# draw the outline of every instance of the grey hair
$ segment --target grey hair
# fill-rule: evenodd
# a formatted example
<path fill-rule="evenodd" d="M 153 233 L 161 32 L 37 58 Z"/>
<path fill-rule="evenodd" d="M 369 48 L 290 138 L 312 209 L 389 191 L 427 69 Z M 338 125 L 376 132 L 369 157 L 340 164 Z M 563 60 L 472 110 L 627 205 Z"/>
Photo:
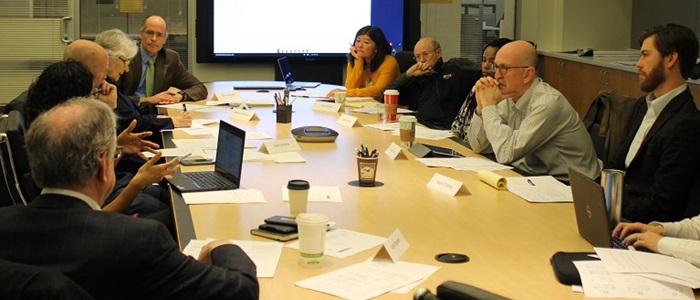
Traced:
<path fill-rule="evenodd" d="M 118 29 L 109 29 L 97 35 L 95 42 L 104 48 L 110 57 L 110 61 L 113 61 L 122 57 L 126 57 L 131 60 L 138 52 L 138 47 L 135 41 L 127 36 L 124 32 Z"/>
<path fill-rule="evenodd" d="M 107 151 L 110 159 L 114 154 L 116 147 L 116 117 L 112 109 L 106 103 L 85 97 L 77 97 L 56 106 L 39 116 L 32 124 L 25 137 L 25 144 L 29 160 L 32 175 L 37 184 L 42 187 L 62 188 L 86 185 L 96 175 L 101 165 L 101 156 Z M 66 114 L 67 110 L 71 112 L 67 118 Z"/>

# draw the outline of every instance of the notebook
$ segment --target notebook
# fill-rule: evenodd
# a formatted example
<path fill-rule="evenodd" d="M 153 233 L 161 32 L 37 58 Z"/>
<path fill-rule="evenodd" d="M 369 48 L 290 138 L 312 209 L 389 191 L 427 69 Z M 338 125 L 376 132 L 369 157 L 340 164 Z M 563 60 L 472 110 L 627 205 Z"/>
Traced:
<path fill-rule="evenodd" d="M 320 82 L 295 82 L 292 73 L 287 57 L 282 57 L 277 60 L 280 71 L 287 87 L 291 90 L 295 90 L 307 88 L 314 88 L 320 85 Z"/>
<path fill-rule="evenodd" d="M 575 212 L 579 234 L 595 247 L 617 248 L 624 249 L 628 248 L 617 238 L 612 238 L 612 227 L 617 224 L 610 224 L 608 212 L 606 207 L 603 187 L 581 173 L 569 168 L 569 176 L 573 198 Z"/>
<path fill-rule="evenodd" d="M 167 178 L 170 184 L 181 192 L 189 192 L 221 190 L 239 189 L 242 167 L 245 138 L 245 131 L 242 130 L 224 121 L 220 120 L 214 171 L 194 172 L 190 172 L 186 173 L 178 172 Z"/>

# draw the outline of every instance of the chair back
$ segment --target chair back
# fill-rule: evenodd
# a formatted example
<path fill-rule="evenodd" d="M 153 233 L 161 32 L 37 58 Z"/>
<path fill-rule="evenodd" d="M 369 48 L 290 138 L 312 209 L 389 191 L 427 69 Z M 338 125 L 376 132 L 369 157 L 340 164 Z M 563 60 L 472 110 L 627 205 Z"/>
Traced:
<path fill-rule="evenodd" d="M 399 65 L 399 72 L 402 74 L 412 66 L 416 63 L 416 62 L 413 57 L 414 55 L 412 51 L 399 51 L 394 54 L 394 56 L 397 61 Z"/>
<path fill-rule="evenodd" d="M 9 157 L 9 142 L 5 132 L 8 115 L 0 115 L 0 171 L 2 175 L 0 186 L 0 206 L 9 206 L 21 203 L 19 196 L 14 194 L 15 188 L 15 180 L 11 165 L 13 161 Z"/>
<path fill-rule="evenodd" d="M 40 190 L 34 181 L 32 176 L 24 143 L 25 128 L 23 118 L 20 112 L 16 111 L 12 111 L 7 115 L 4 128 L 0 128 L 0 140 L 3 164 L 3 173 L 7 183 L 9 182 L 9 192 L 15 204 L 26 204 L 35 198 L 40 194 Z"/>
<path fill-rule="evenodd" d="M 584 124 L 590 135 L 595 147 L 598 158 L 602 160 L 606 164 L 612 159 L 617 152 L 627 134 L 628 122 L 637 99 L 636 98 L 620 94 L 610 91 L 603 91 L 596 97 L 583 120 Z"/>

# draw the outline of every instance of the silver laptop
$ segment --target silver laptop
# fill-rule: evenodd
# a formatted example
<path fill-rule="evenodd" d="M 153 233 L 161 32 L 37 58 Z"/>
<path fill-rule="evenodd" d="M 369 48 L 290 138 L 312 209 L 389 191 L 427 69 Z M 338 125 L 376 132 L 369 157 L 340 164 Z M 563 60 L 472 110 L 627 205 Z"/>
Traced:
<path fill-rule="evenodd" d="M 224 121 L 220 121 L 214 171 L 194 172 L 190 172 L 186 173 L 178 172 L 167 178 L 170 184 L 181 192 L 190 192 L 220 190 L 229 190 L 239 188 L 242 168 L 243 156 L 246 132 Z"/>
<path fill-rule="evenodd" d="M 295 81 L 292 74 L 291 68 L 288 61 L 287 57 L 282 57 L 277 60 L 280 71 L 285 82 L 286 87 L 287 87 L 291 90 L 295 90 L 309 88 L 314 88 L 320 85 L 320 82 L 307 82 Z"/>
<path fill-rule="evenodd" d="M 610 224 L 606 206 L 603 187 L 581 173 L 569 168 L 569 176 L 573 199 L 575 212 L 579 234 L 595 247 L 616 248 L 626 249 L 627 247 L 617 238 L 612 237 L 612 230 L 616 224 Z"/>

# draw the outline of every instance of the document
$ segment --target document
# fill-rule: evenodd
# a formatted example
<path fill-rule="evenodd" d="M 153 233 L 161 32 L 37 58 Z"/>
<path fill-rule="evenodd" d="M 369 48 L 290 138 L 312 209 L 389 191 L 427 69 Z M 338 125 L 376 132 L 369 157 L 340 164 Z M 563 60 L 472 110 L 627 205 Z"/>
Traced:
<path fill-rule="evenodd" d="M 620 273 L 635 274 L 643 276 L 647 274 L 653 275 L 655 279 L 667 278 L 672 282 L 684 282 L 687 287 L 694 288 L 700 288 L 700 269 L 683 260 L 662 254 L 637 251 L 629 251 L 616 249 L 600 248 L 594 248 L 596 252 L 608 271 L 612 273 Z"/>
<path fill-rule="evenodd" d="M 267 154 L 267 158 L 275 162 L 276 163 L 304 163 L 307 161 L 297 152 L 285 152 L 281 153 Z"/>
<path fill-rule="evenodd" d="M 340 258 L 344 258 L 372 248 L 382 244 L 387 238 L 343 229 L 334 229 L 327 232 L 326 235 L 324 247 L 324 255 Z M 299 242 L 295 241 L 286 245 L 286 247 L 299 250 Z"/>
<path fill-rule="evenodd" d="M 318 186 L 312 185 L 309 190 L 308 195 L 308 202 L 342 202 L 342 199 L 339 187 L 337 186 Z M 286 185 L 281 186 L 282 190 L 282 197 L 283 201 L 289 201 L 289 194 Z"/>
<path fill-rule="evenodd" d="M 235 190 L 223 190 L 200 192 L 194 192 L 182 193 L 182 196 L 186 204 L 190 205 L 197 204 L 216 204 L 239 203 L 266 203 L 265 198 L 260 190 L 252 189 L 237 189 Z"/>
<path fill-rule="evenodd" d="M 190 149 L 199 148 L 217 148 L 217 139 L 173 139 L 172 142 L 179 148 L 186 148 Z"/>
<path fill-rule="evenodd" d="M 497 170 L 512 169 L 512 167 L 496 163 L 485 158 L 475 157 L 464 157 L 460 158 L 417 158 L 415 159 L 429 167 L 442 167 L 451 168 L 457 170 L 465 170 L 477 172 L 483 170 Z"/>
<path fill-rule="evenodd" d="M 415 137 L 418 138 L 434 140 L 439 140 L 454 137 L 454 135 L 451 131 L 443 130 L 437 130 L 424 127 L 420 126 L 416 126 L 416 132 Z M 399 129 L 395 129 L 392 133 L 392 135 L 397 136 L 401 135 Z"/>
<path fill-rule="evenodd" d="M 692 289 L 678 284 L 655 281 L 637 275 L 620 273 L 612 273 L 608 271 L 603 261 L 573 261 L 581 277 L 584 293 L 586 297 L 597 298 L 624 298 L 647 299 L 694 299 L 694 297 Z"/>
<path fill-rule="evenodd" d="M 243 240 L 230 240 L 235 244 L 239 246 L 251 259 L 255 263 L 257 271 L 257 278 L 273 278 L 281 255 L 283 243 L 277 242 L 249 241 Z M 191 240 L 189 244 L 183 249 L 183 254 L 198 258 L 200 252 L 203 246 L 214 240 L 215 239 L 209 239 L 205 240 Z"/>
<path fill-rule="evenodd" d="M 530 202 L 573 202 L 573 198 L 570 186 L 568 186 L 560 182 L 551 176 L 528 176 L 526 177 L 507 177 L 507 187 L 510 192 Z"/>
<path fill-rule="evenodd" d="M 246 140 L 257 140 L 270 139 L 274 139 L 266 133 L 264 132 L 246 132 Z"/>
<path fill-rule="evenodd" d="M 371 106 L 364 106 L 361 108 L 354 109 L 352 110 L 353 112 L 369 114 L 377 115 L 380 114 L 384 114 L 385 111 L 383 105 L 379 104 Z M 415 113 L 415 111 L 412 111 L 407 109 L 401 108 L 397 108 L 397 114 L 408 114 Z"/>
<path fill-rule="evenodd" d="M 186 109 L 189 111 L 196 111 L 207 108 L 207 106 L 205 105 L 194 104 L 181 102 L 180 103 L 166 104 L 159 104 L 155 106 L 158 108 L 175 109 L 180 110 L 184 110 L 183 104 L 186 105 Z"/>
<path fill-rule="evenodd" d="M 294 283 L 298 286 L 305 288 L 310 289 L 348 299 L 366 299 L 373 298 L 409 285 L 419 283 L 433 274 L 439 267 L 403 262 L 373 261 L 368 261 Z"/>
<path fill-rule="evenodd" d="M 177 130 L 182 131 L 188 134 L 193 136 L 204 135 L 208 135 L 217 136 L 218 134 L 218 127 L 206 127 L 202 128 L 177 128 L 173 130 Z"/>
<path fill-rule="evenodd" d="M 399 130 L 399 125 L 398 121 L 393 123 L 384 123 L 368 124 L 363 126 L 368 127 L 384 131 L 388 131 Z"/>

